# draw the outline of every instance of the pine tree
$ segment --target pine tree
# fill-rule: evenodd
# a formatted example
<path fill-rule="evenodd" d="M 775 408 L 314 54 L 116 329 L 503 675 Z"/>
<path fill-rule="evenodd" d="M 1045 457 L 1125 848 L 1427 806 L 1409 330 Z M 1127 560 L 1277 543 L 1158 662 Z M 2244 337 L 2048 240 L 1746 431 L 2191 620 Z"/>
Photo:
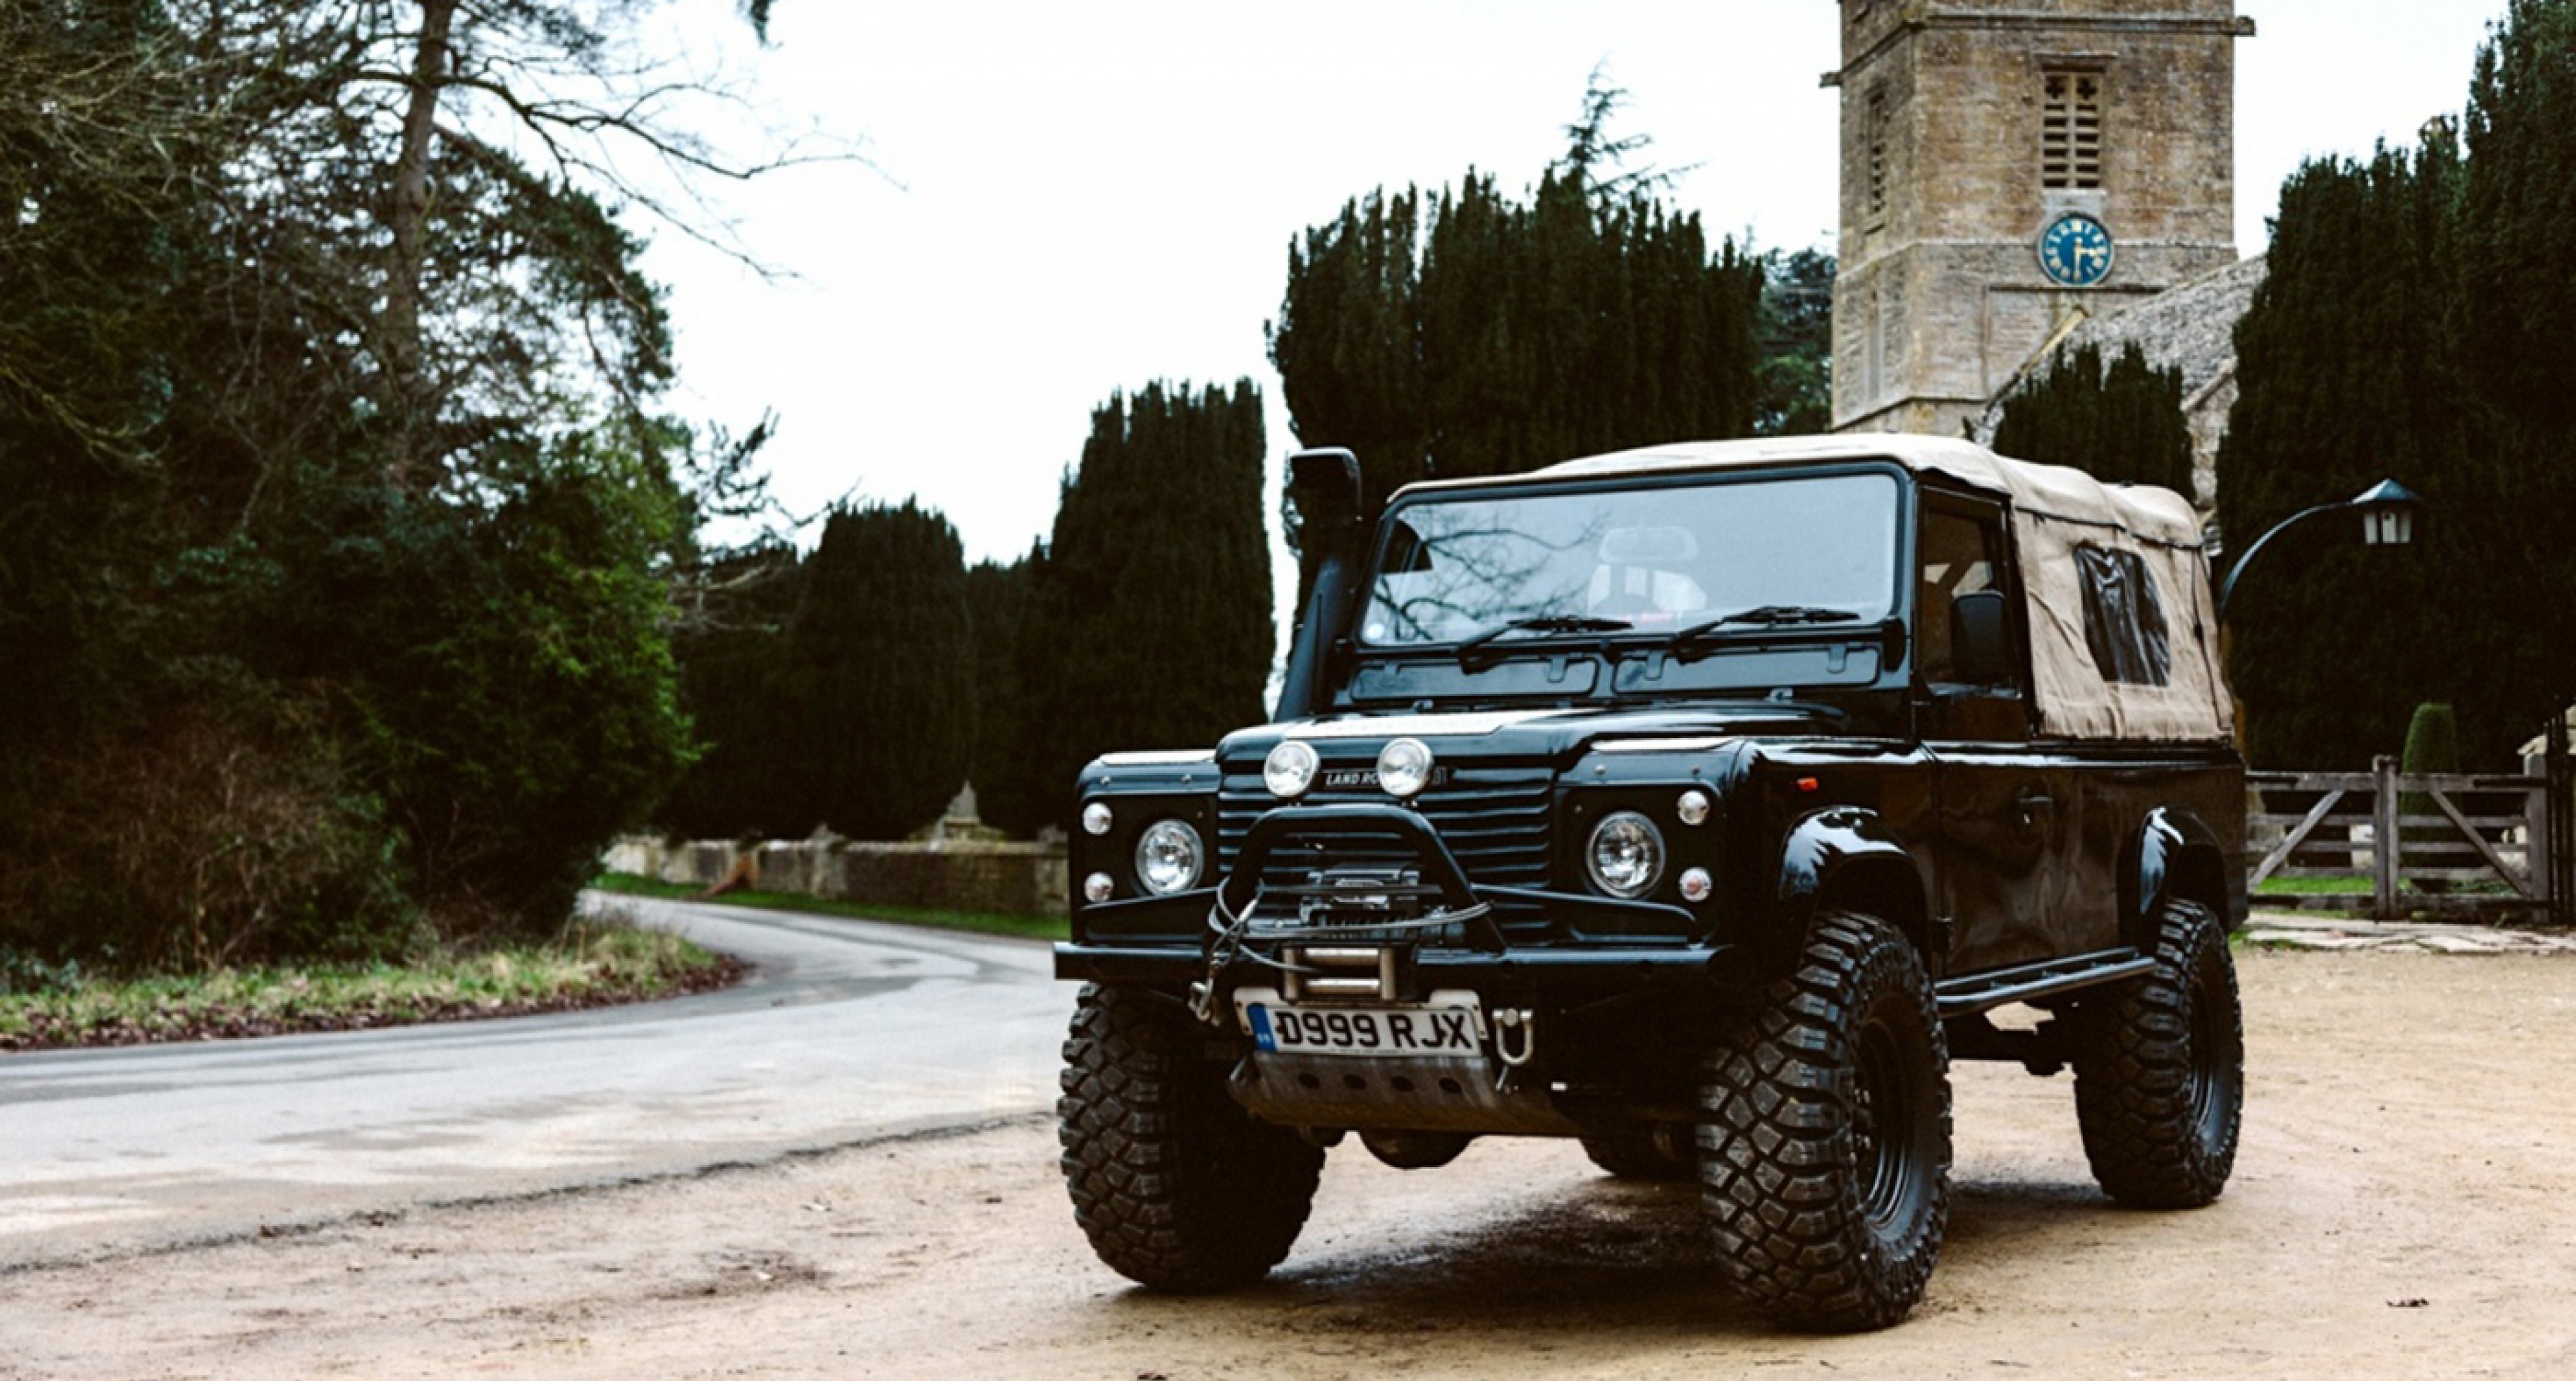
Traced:
<path fill-rule="evenodd" d="M 2106 368 L 2099 347 L 2087 344 L 2061 354 L 2007 398 L 1994 437 L 1993 447 L 2004 455 L 2077 467 L 2104 481 L 2151 484 L 2192 495 L 2193 444 L 2182 405 L 2183 383 L 2179 368 L 2155 369 L 2133 342 Z"/>

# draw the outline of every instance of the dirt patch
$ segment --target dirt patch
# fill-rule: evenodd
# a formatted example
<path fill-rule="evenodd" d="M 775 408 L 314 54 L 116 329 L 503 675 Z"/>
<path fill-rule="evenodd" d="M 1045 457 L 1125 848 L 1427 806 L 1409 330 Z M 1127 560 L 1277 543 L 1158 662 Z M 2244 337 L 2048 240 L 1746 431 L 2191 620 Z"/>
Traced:
<path fill-rule="evenodd" d="M 1607 1182 L 1565 1143 L 1483 1142 L 1447 1170 L 1404 1174 L 1337 1150 L 1305 1239 L 1271 1282 L 1225 1298 L 1171 1299 L 1141 1294 L 1098 1266 L 1070 1221 L 1045 1123 L 843 1152 L 751 1171 L 516 1204 L 428 1211 L 218 1248 L 0 1276 L 0 1377 L 548 1376 L 1100 1377 L 1121 1381 L 1336 1377 L 1850 1375 L 1918 1378 L 2452 1376 L 2555 1378 L 2576 1374 L 2576 1214 L 2568 1110 L 2576 1101 L 2576 961 L 2536 957 L 2254 952 L 2241 955 L 2251 1044 L 2248 1128 L 2235 1182 L 2217 1206 L 2181 1215 L 2121 1212 L 2097 1194 L 2082 1162 L 2067 1083 L 1982 1064 L 1958 1068 L 1958 1161 L 1950 1244 L 1923 1308 L 1897 1330 L 1849 1339 L 1780 1335 L 1725 1292 L 1702 1242 L 1690 1189 Z"/>

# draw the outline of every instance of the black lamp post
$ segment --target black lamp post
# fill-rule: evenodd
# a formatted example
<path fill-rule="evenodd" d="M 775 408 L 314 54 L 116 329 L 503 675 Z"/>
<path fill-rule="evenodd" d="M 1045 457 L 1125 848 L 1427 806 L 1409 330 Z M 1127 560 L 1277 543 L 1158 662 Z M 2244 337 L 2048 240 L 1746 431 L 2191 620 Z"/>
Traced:
<path fill-rule="evenodd" d="M 2421 496 L 2392 479 L 2386 479 L 2350 499 L 2310 507 L 2287 518 L 2261 535 L 2232 566 L 2218 596 L 2218 614 L 2223 621 L 2229 602 L 2244 573 L 2265 546 L 2289 528 L 2309 519 L 2336 512 L 2359 512 L 2366 545 L 2406 545 L 2412 542 L 2415 512 L 2426 503 Z"/>

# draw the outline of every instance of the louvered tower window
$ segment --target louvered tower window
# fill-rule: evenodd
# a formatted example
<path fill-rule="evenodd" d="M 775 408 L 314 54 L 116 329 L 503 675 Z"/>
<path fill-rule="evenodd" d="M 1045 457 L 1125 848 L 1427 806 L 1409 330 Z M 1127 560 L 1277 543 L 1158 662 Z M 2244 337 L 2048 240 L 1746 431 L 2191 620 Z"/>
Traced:
<path fill-rule="evenodd" d="M 2102 123 L 2100 74 L 2094 72 L 2052 71 L 2045 74 L 2041 158 L 2043 187 L 2053 189 L 2099 189 L 2101 183 Z"/>

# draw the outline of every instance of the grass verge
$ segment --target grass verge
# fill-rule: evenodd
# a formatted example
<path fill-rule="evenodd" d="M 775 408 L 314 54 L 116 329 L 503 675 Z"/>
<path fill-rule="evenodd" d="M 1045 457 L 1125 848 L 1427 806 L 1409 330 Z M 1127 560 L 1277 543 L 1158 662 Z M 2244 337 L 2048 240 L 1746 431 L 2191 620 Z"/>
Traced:
<path fill-rule="evenodd" d="M 727 905 L 838 916 L 1051 940 L 1069 939 L 1068 921 L 1063 917 L 1017 913 L 971 912 L 841 901 L 796 894 L 740 889 L 709 899 Z M 593 890 L 618 894 L 683 900 L 700 898 L 702 888 L 623 873 L 609 873 L 592 880 Z"/>
<path fill-rule="evenodd" d="M 673 935 L 622 925 L 580 927 L 559 942 L 432 956 L 414 963 L 222 969 L 206 974 L 114 979 L 90 977 L 32 992 L 0 992 L 0 1050 L 169 1042 L 355 1029 L 566 1010 L 656 999 L 727 986 L 741 977 L 742 964 Z"/>

